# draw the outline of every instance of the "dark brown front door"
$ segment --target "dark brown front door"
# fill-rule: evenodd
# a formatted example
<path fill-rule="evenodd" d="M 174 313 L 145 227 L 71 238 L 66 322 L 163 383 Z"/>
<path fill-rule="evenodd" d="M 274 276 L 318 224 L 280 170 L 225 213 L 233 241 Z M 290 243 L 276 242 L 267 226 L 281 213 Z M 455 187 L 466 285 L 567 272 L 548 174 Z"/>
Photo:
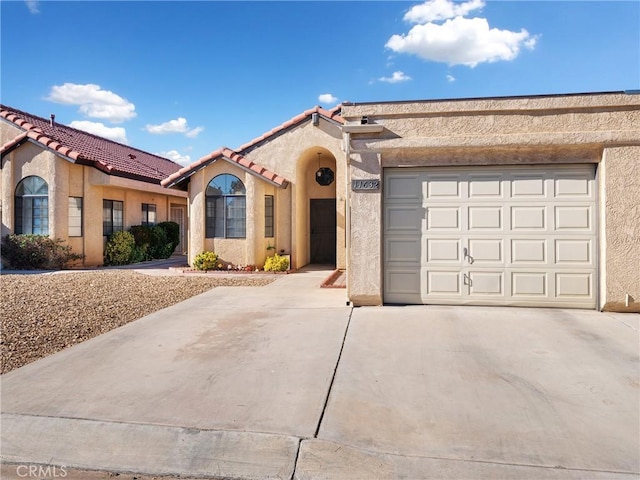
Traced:
<path fill-rule="evenodd" d="M 335 265 L 336 261 L 336 201 L 334 197 L 333 199 L 310 199 L 310 226 L 311 230 L 310 243 L 310 263 L 319 264 L 330 264 Z"/>

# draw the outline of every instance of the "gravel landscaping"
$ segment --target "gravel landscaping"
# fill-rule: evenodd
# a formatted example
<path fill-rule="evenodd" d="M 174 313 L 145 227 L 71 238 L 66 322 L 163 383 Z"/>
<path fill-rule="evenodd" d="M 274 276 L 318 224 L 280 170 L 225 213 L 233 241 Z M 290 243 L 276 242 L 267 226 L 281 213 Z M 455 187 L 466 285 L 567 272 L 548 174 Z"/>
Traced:
<path fill-rule="evenodd" d="M 250 274 L 226 275 L 151 276 L 127 270 L 81 272 L 28 275 L 1 275 L 0 302 L 2 336 L 0 341 L 1 373 L 5 373 L 58 351 L 96 336 L 218 286 L 263 286 L 273 281 L 272 277 Z"/>

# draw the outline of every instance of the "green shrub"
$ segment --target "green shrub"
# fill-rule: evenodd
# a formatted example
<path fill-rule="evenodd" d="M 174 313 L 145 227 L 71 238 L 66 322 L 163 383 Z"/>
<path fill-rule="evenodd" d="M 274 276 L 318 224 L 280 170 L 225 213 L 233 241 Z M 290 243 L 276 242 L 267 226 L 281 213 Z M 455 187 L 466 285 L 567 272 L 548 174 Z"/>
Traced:
<path fill-rule="evenodd" d="M 281 256 L 276 253 L 272 256 L 266 258 L 264 267 L 264 271 L 268 271 L 281 272 L 286 271 L 289 267 L 289 257 Z"/>
<path fill-rule="evenodd" d="M 104 265 L 109 266 L 124 265 L 132 263 L 132 262 L 139 253 L 136 253 L 136 248 L 134 235 L 127 231 L 119 231 L 112 234 L 109 238 L 105 248 L 104 257 Z"/>
<path fill-rule="evenodd" d="M 47 236 L 41 235 L 19 235 L 11 234 L 5 236 L 2 240 L 2 247 L 1 252 L 2 258 L 2 262 L 6 268 L 15 269 L 61 269 L 67 267 L 69 263 L 83 259 L 84 256 L 72 252 L 71 247 L 63 244 L 63 240 L 59 239 L 52 239 Z"/>
<path fill-rule="evenodd" d="M 138 225 L 130 227 L 129 232 L 134 236 L 137 253 L 134 256 L 136 261 L 142 261 L 151 260 L 152 258 L 150 251 L 150 246 L 152 241 L 151 232 L 151 228 L 147 226 Z"/>
<path fill-rule="evenodd" d="M 174 253 L 175 249 L 180 242 L 180 232 L 179 223 L 170 221 L 158 223 L 158 226 L 162 228 L 166 231 L 168 241 L 170 245 L 169 247 L 170 251 L 169 256 Z"/>
<path fill-rule="evenodd" d="M 216 263 L 218 259 L 218 255 L 213 252 L 208 251 L 200 253 L 196 256 L 193 263 L 193 267 L 198 270 L 214 270 L 216 267 Z"/>
<path fill-rule="evenodd" d="M 170 248 L 171 246 L 168 240 L 166 230 L 159 226 L 150 227 L 151 242 L 149 248 L 149 253 L 153 259 L 168 258 L 171 254 Z"/>

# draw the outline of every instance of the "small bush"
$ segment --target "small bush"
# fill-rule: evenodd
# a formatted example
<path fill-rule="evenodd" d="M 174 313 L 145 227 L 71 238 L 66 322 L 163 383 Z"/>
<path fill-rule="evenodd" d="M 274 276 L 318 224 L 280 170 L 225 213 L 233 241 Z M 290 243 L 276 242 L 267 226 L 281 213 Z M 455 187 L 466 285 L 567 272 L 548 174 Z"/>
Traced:
<path fill-rule="evenodd" d="M 139 254 L 135 255 L 141 259 L 137 261 L 143 261 L 152 259 L 150 252 L 150 247 L 152 240 L 151 235 L 151 231 L 150 227 L 139 225 L 130 227 L 129 232 L 134 236 L 136 248 Z"/>
<path fill-rule="evenodd" d="M 153 259 L 161 259 L 168 258 L 171 254 L 171 245 L 168 240 L 166 230 L 159 226 L 154 226 L 150 228 L 151 242 L 149 248 L 149 253 Z"/>
<path fill-rule="evenodd" d="M 286 271 L 289 267 L 289 257 L 281 256 L 276 253 L 273 256 L 267 257 L 264 267 L 264 271 L 268 271 L 281 272 Z"/>
<path fill-rule="evenodd" d="M 127 231 L 119 231 L 114 233 L 110 236 L 105 248 L 104 257 L 104 265 L 109 266 L 113 266 L 130 264 L 140 252 L 136 252 L 135 238 L 133 234 Z"/>
<path fill-rule="evenodd" d="M 15 269 L 62 269 L 68 266 L 71 262 L 83 259 L 83 255 L 73 253 L 71 247 L 63 244 L 63 240 L 59 239 L 52 239 L 47 236 L 41 235 L 30 235 L 26 234 L 20 235 L 11 234 L 5 236 L 2 240 L 2 262 L 6 268 Z"/>
<path fill-rule="evenodd" d="M 193 267 L 198 270 L 213 270 L 217 268 L 216 263 L 218 259 L 218 255 L 213 252 L 207 251 L 209 252 L 202 252 L 196 256 L 193 263 Z"/>
<path fill-rule="evenodd" d="M 178 223 L 170 221 L 158 223 L 158 227 L 163 228 L 166 232 L 168 241 L 170 246 L 168 247 L 170 251 L 169 256 L 174 252 L 176 248 L 180 241 L 180 231 Z"/>

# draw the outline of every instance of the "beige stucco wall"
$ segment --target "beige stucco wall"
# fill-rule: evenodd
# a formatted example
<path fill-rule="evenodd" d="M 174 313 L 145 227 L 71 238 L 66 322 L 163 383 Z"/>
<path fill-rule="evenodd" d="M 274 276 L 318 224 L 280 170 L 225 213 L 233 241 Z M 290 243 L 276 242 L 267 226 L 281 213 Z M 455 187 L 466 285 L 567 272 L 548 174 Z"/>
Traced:
<path fill-rule="evenodd" d="M 187 193 L 174 190 L 169 190 L 160 186 L 134 180 L 110 176 L 91 167 L 75 164 L 32 142 L 27 142 L 3 157 L 2 164 L 0 197 L 2 202 L 2 235 L 13 233 L 14 223 L 14 194 L 17 184 L 24 178 L 31 175 L 39 176 L 47 182 L 49 191 L 49 237 L 60 238 L 72 247 L 75 252 L 85 255 L 84 265 L 89 266 L 101 265 L 103 261 L 103 249 L 105 241 L 103 234 L 103 199 L 122 200 L 125 208 L 124 225 L 125 229 L 133 225 L 140 225 L 142 218 L 141 203 L 149 203 L 156 204 L 158 222 L 169 220 L 169 204 L 187 205 Z M 79 237 L 68 237 L 68 198 L 71 196 L 83 198 L 83 235 Z M 1 121 L 3 138 L 12 138 L 21 132 Z"/>
<path fill-rule="evenodd" d="M 631 147 L 614 147 L 604 149 L 603 159 L 599 168 L 600 196 L 601 213 L 600 222 L 600 276 L 601 280 L 600 305 L 605 310 L 640 312 L 640 145 Z"/>
<path fill-rule="evenodd" d="M 220 159 L 197 172 L 190 177 L 189 187 L 191 228 L 189 262 L 193 262 L 194 256 L 203 251 L 215 251 L 223 260 L 237 264 L 250 264 L 263 265 L 266 258 L 276 252 L 290 254 L 293 268 L 299 268 L 309 263 L 309 200 L 315 198 L 336 198 L 337 229 L 336 242 L 337 266 L 344 267 L 346 258 L 345 239 L 345 180 L 346 172 L 344 156 L 341 150 L 341 132 L 339 127 L 322 120 L 319 126 L 314 126 L 309 122 L 275 136 L 245 155 L 250 160 L 286 178 L 291 183 L 285 188 L 279 188 L 224 159 Z M 238 176 L 244 182 L 247 189 L 247 239 L 205 239 L 205 191 L 207 185 L 217 174 L 228 173 Z M 275 207 L 275 238 L 264 237 L 264 195 L 274 195 Z M 332 185 L 322 188 L 313 179 L 318 166 L 318 151 L 321 155 L 322 166 L 329 166 L 334 170 L 336 179 Z M 276 249 L 267 249 L 270 245 Z"/>
<path fill-rule="evenodd" d="M 344 268 L 346 264 L 345 198 L 346 190 L 346 163 L 342 147 L 342 134 L 339 126 L 322 119 L 317 127 L 308 121 L 297 127 L 278 135 L 246 154 L 247 158 L 284 177 L 289 181 L 290 203 L 281 199 L 282 191 L 276 201 L 278 230 L 276 245 L 277 251 L 284 250 L 291 255 L 293 267 L 299 268 L 309 263 L 310 257 L 309 205 L 312 198 L 336 198 L 336 264 L 338 268 Z M 318 167 L 318 152 L 321 152 L 321 166 L 333 168 L 335 175 L 335 182 L 329 186 L 319 186 L 315 181 L 314 175 Z"/>
<path fill-rule="evenodd" d="M 640 143 L 640 96 L 617 93 L 561 96 L 344 105 L 341 113 L 349 125 L 358 125 L 362 116 L 368 116 L 369 122 L 384 125 L 384 132 L 377 134 L 351 134 L 350 147 L 351 178 L 382 178 L 382 170 L 387 167 L 463 165 L 584 163 L 602 163 L 599 168 L 602 189 L 601 193 L 600 284 L 602 307 L 619 309 L 627 292 L 637 301 L 640 291 L 638 252 L 638 170 L 640 163 L 637 147 Z M 380 219 L 382 188 L 379 192 L 351 193 L 351 244 L 348 275 L 349 297 L 355 305 L 382 304 L 382 225 L 379 219 L 374 229 L 371 218 Z"/>

